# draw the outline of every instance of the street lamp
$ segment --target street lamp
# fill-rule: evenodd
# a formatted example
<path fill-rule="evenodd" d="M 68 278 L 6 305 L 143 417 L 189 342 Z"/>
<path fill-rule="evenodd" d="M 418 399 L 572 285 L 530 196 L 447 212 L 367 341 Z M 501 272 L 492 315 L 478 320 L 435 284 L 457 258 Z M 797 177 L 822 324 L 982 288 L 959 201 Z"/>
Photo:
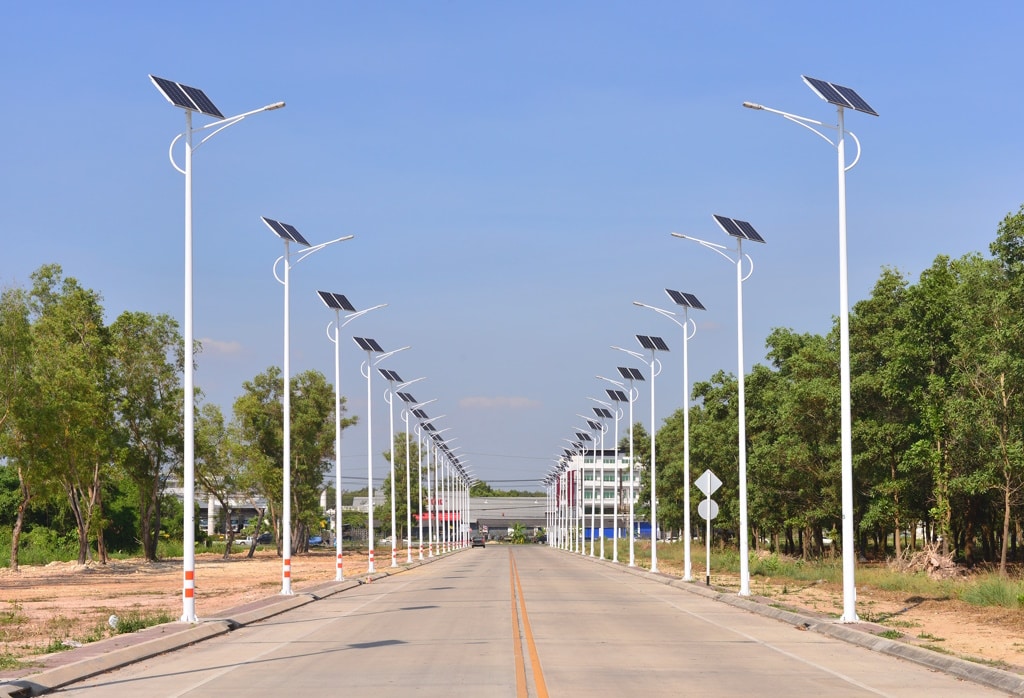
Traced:
<path fill-rule="evenodd" d="M 835 126 L 744 101 L 743 106 L 777 114 L 817 134 L 837 150 L 839 229 L 840 358 L 841 402 L 841 469 L 843 586 L 844 612 L 839 620 L 845 624 L 859 621 L 856 611 L 855 568 L 856 560 L 854 546 L 851 396 L 847 242 L 846 189 L 845 173 L 856 165 L 861 156 L 861 145 L 855 134 L 844 129 L 844 109 L 848 108 L 875 116 L 879 115 L 854 90 L 837 84 L 802 76 L 805 83 L 820 97 L 837 108 L 837 122 Z M 845 137 L 847 133 L 853 138 L 857 151 L 853 161 L 847 166 L 845 151 Z M 835 143 L 813 126 L 837 130 L 837 138 Z"/>
<path fill-rule="evenodd" d="M 251 111 L 225 118 L 201 90 L 149 74 L 152 82 L 171 104 L 185 110 L 185 130 L 171 141 L 168 153 L 172 166 L 185 177 L 184 274 L 184 332 L 183 419 L 184 423 L 183 446 L 183 495 L 184 499 L 183 564 L 183 611 L 180 622 L 196 623 L 195 600 L 195 534 L 194 405 L 193 270 L 192 158 L 194 151 L 216 134 L 254 114 L 284 107 L 285 102 L 279 102 Z M 193 111 L 213 117 L 216 121 L 194 129 L 191 124 Z M 184 137 L 184 166 L 179 166 L 174 157 L 174 145 Z M 195 133 L 211 130 L 194 147 L 192 142 Z"/>
<path fill-rule="evenodd" d="M 578 523 L 580 519 L 578 508 L 577 490 L 580 479 L 580 467 L 575 467 L 576 458 L 578 454 L 581 467 L 584 451 L 583 438 L 577 438 L 577 440 L 564 439 L 573 449 L 564 451 L 568 464 L 568 469 L 566 473 L 566 490 L 567 500 L 566 504 L 567 534 L 568 551 L 573 552 L 581 552 L 582 545 Z"/>
<path fill-rule="evenodd" d="M 689 309 L 706 309 L 693 294 L 666 289 L 667 295 L 677 304 L 683 307 L 684 322 L 680 323 L 673 312 L 635 301 L 635 305 L 653 310 L 678 325 L 683 331 L 683 376 L 684 388 L 683 392 L 684 402 L 683 415 L 684 427 L 684 581 L 692 581 L 691 546 L 691 522 L 689 444 L 689 391 L 688 364 L 688 341 L 694 337 L 696 332 L 696 323 L 688 318 Z"/>
<path fill-rule="evenodd" d="M 275 261 L 273 271 L 275 278 L 284 286 L 284 302 L 283 405 L 283 455 L 282 552 L 282 595 L 291 595 L 291 533 L 290 528 L 291 500 L 290 477 L 291 464 L 290 441 L 290 274 L 291 268 L 310 256 L 332 244 L 353 239 L 352 235 L 343 236 L 330 241 L 313 246 L 292 226 L 266 217 L 260 217 L 269 229 L 284 242 L 284 254 Z M 293 242 L 306 248 L 292 264 L 289 245 Z M 283 278 L 278 275 L 277 265 L 283 261 Z"/>
<path fill-rule="evenodd" d="M 651 383 L 651 424 L 650 439 L 651 443 L 650 470 L 651 495 L 650 499 L 651 517 L 651 572 L 658 572 L 657 555 L 657 541 L 658 533 L 656 479 L 657 475 L 656 466 L 656 436 L 657 426 L 655 418 L 655 377 L 660 374 L 662 367 L 661 363 L 656 357 L 657 351 L 669 351 L 668 346 L 661 337 L 642 335 L 635 335 L 642 348 L 651 351 L 650 367 Z M 630 354 L 637 358 L 645 360 L 641 354 L 617 347 L 612 347 Z"/>
<path fill-rule="evenodd" d="M 617 367 L 621 377 L 629 382 L 629 477 L 629 497 L 630 501 L 629 514 L 629 567 L 635 567 L 635 514 L 634 510 L 635 502 L 634 446 L 633 411 L 633 403 L 639 398 L 639 390 L 634 387 L 634 381 L 644 381 L 642 373 L 637 369 L 630 367 Z M 635 352 L 618 347 L 611 347 L 636 357 L 640 356 Z"/>
<path fill-rule="evenodd" d="M 621 473 L 619 453 L 619 422 L 623 414 L 623 409 L 617 405 L 614 412 L 615 418 L 614 456 L 615 466 L 615 496 L 613 502 L 613 518 L 614 522 L 613 535 L 613 562 L 618 562 L 619 516 L 618 504 L 620 499 L 621 481 Z M 596 377 L 617 386 L 618 390 L 612 389 L 606 389 L 607 396 L 615 403 L 619 404 L 632 401 L 623 390 L 625 386 L 622 382 L 604 377 L 600 375 Z"/>
<path fill-rule="evenodd" d="M 607 425 L 602 421 L 601 435 L 600 500 L 601 507 L 600 520 L 600 557 L 605 560 L 605 508 L 604 485 L 605 479 L 604 474 L 605 450 L 604 437 L 607 431 Z M 617 410 L 614 416 L 610 409 L 612 404 L 591 397 L 589 399 L 598 403 L 602 406 L 592 408 L 596 416 L 601 420 L 605 420 L 614 418 L 616 421 L 616 440 L 617 434 L 618 419 L 621 411 Z M 617 461 L 616 463 L 616 473 L 617 471 Z"/>
<path fill-rule="evenodd" d="M 421 377 L 405 383 L 395 371 L 378 368 L 379 373 L 389 382 L 389 387 L 385 392 L 385 400 L 389 406 L 390 438 L 389 452 L 390 470 L 391 534 L 391 567 L 397 567 L 397 540 L 396 503 L 394 431 L 394 417 L 393 402 L 396 390 L 404 388 L 425 378 Z M 406 446 L 408 450 L 408 437 Z"/>
<path fill-rule="evenodd" d="M 408 542 L 406 546 L 407 554 L 407 563 L 412 563 L 411 548 L 412 535 L 411 516 L 411 483 L 410 460 L 411 456 L 409 414 L 418 418 L 425 418 L 426 414 L 421 407 L 436 401 L 436 398 L 417 404 L 411 394 L 404 392 L 395 392 L 406 404 L 402 412 L 405 424 L 406 446 L 406 496 L 407 528 Z M 420 536 L 420 559 L 422 559 L 422 536 Z M 417 434 L 417 444 L 419 452 L 419 434 Z M 422 532 L 422 525 L 419 530 Z"/>
<path fill-rule="evenodd" d="M 327 307 L 335 311 L 335 320 L 327 325 L 327 336 L 334 343 L 335 399 L 335 509 L 337 513 L 335 525 L 336 569 L 336 581 L 344 580 L 343 565 L 341 465 L 341 413 L 340 359 L 339 329 L 355 319 L 372 311 L 386 306 L 388 304 L 380 304 L 358 312 L 344 295 L 318 290 L 318 295 Z M 341 320 L 341 310 L 352 313 Z"/>
<path fill-rule="evenodd" d="M 438 441 L 442 433 L 451 430 L 451 426 L 439 430 L 431 423 L 442 417 L 436 417 L 422 422 L 422 427 L 427 433 L 431 440 L 427 448 L 428 461 L 427 466 L 427 484 L 428 518 L 428 557 L 433 558 L 439 529 L 436 519 L 437 509 L 438 469 Z M 434 468 L 433 473 L 430 466 L 430 459 L 431 443 L 433 447 L 433 458 Z"/>
<path fill-rule="evenodd" d="M 606 427 L 600 423 L 584 415 L 576 414 L 580 417 L 587 423 L 589 429 L 594 432 L 594 464 L 591 469 L 592 473 L 592 482 L 595 481 L 597 474 L 597 434 L 601 433 L 602 453 L 603 451 L 603 439 L 604 431 Z M 589 556 L 594 557 L 595 540 L 597 520 L 597 512 L 594 502 L 596 494 L 596 488 L 592 483 L 591 490 L 590 545 Z M 586 500 L 584 496 L 584 506 Z"/>
<path fill-rule="evenodd" d="M 367 378 L 367 471 L 368 493 L 368 573 L 373 573 L 375 569 L 374 556 L 374 517 L 373 494 L 373 464 L 372 429 L 372 368 L 394 354 L 411 348 L 407 346 L 385 353 L 377 341 L 371 338 L 353 337 L 358 346 L 367 352 L 367 360 L 360 366 L 361 374 Z"/>
<path fill-rule="evenodd" d="M 740 586 L 739 595 L 750 596 L 748 545 L 745 412 L 745 381 L 743 351 L 743 326 L 742 283 L 753 274 L 753 262 L 749 255 L 744 255 L 741 244 L 745 240 L 762 243 L 766 242 L 750 223 L 717 215 L 713 215 L 714 220 L 724 232 L 737 240 L 737 252 L 735 260 L 724 252 L 724 246 L 673 232 L 672 236 L 693 241 L 715 252 L 736 266 L 737 301 L 738 409 L 738 435 L 739 463 L 738 467 L 740 520 L 739 524 L 740 562 Z M 744 276 L 742 269 L 742 262 L 745 257 L 750 264 L 750 271 Z"/>

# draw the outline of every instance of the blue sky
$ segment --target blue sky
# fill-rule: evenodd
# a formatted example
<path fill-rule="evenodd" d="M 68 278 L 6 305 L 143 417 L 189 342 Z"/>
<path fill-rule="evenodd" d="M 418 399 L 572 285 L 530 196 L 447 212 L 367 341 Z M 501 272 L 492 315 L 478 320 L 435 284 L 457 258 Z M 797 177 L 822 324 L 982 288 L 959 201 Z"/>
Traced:
<path fill-rule="evenodd" d="M 691 382 L 736 367 L 735 271 L 709 251 L 669 236 L 672 230 L 728 244 L 711 219 L 715 213 L 750 221 L 768 242 L 753 247 L 755 273 L 743 286 L 746 365 L 764 360 L 764 339 L 775 326 L 824 334 L 838 311 L 836 155 L 824 141 L 776 116 L 740 108 L 748 100 L 834 124 L 836 112 L 802 84 L 802 73 L 855 88 L 881 115 L 847 114 L 846 126 L 863 142 L 864 156 L 848 176 L 850 298 L 865 298 L 885 264 L 915 278 L 939 254 L 985 253 L 1001 218 L 1024 203 L 1019 157 L 1021 107 L 1019 39 L 1024 9 L 1010 3 L 963 3 L 523 2 L 65 3 L 20 3 L 8 9 L 1 33 L 4 154 L 0 177 L 5 226 L 0 285 L 28 285 L 30 272 L 52 261 L 103 296 L 110 321 L 125 310 L 183 314 L 183 178 L 171 168 L 166 151 L 185 120 L 148 82 L 149 73 L 201 88 L 226 115 L 284 99 L 289 106 L 239 123 L 198 150 L 195 161 L 195 334 L 205 342 L 195 379 L 209 400 L 229 409 L 243 382 L 282 360 L 283 291 L 270 270 L 284 247 L 259 220 L 263 215 L 293 224 L 314 244 L 349 233 L 356 239 L 325 249 L 292 269 L 292 370 L 318 369 L 333 380 L 333 348 L 324 331 L 332 316 L 314 294 L 319 289 L 343 293 L 359 308 L 390 304 L 351 323 L 342 338 L 342 389 L 362 423 L 344 433 L 345 486 L 365 484 L 367 399 L 353 334 L 375 338 L 388 350 L 411 345 L 384 365 L 407 379 L 428 377 L 409 389 L 434 414 L 477 477 L 508 487 L 535 487 L 606 386 L 594 377 L 633 361 L 609 346 L 638 347 L 634 333 L 661 335 L 672 348 L 656 386 L 658 422 L 683 404 L 681 340 L 679 328 L 631 301 L 670 307 L 665 287 L 695 293 L 707 307 L 688 352 Z M 388 416 L 381 380 L 374 381 L 374 455 L 388 447 Z M 649 394 L 643 389 L 635 416 L 649 428 Z M 375 473 L 384 476 L 387 461 L 375 458 Z"/>

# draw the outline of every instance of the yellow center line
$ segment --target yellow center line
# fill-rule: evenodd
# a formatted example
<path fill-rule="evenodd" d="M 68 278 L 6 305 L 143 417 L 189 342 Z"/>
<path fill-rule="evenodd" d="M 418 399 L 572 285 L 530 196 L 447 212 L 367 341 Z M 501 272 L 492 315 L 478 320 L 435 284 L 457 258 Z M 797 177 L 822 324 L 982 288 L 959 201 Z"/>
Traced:
<path fill-rule="evenodd" d="M 522 589 L 521 582 L 511 549 L 509 550 L 511 571 L 514 588 L 518 594 L 520 603 L 520 619 L 524 636 L 526 640 L 536 690 L 538 698 L 548 698 L 547 692 L 542 670 L 527 613 L 525 598 Z M 522 650 L 517 645 L 518 661 L 522 661 Z M 513 595 L 513 604 L 516 602 Z"/>
<path fill-rule="evenodd" d="M 520 634 L 520 626 L 516 601 L 516 578 L 513 558 L 510 551 L 509 559 L 510 565 L 510 587 L 513 643 L 515 667 L 517 698 L 524 698 L 528 696 L 525 665 Z"/>

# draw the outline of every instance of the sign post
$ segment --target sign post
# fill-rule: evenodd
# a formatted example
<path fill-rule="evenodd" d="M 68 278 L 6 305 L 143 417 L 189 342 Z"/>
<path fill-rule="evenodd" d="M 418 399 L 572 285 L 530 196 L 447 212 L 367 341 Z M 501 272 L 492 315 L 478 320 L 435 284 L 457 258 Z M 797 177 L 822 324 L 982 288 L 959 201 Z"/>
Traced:
<path fill-rule="evenodd" d="M 716 502 L 709 497 L 723 484 L 713 472 L 708 469 L 696 480 L 695 484 L 701 492 L 705 495 L 706 499 L 698 504 L 698 514 L 706 520 L 706 535 L 705 539 L 706 555 L 706 585 L 710 587 L 710 560 L 711 538 L 711 520 L 717 516 L 719 508 Z"/>

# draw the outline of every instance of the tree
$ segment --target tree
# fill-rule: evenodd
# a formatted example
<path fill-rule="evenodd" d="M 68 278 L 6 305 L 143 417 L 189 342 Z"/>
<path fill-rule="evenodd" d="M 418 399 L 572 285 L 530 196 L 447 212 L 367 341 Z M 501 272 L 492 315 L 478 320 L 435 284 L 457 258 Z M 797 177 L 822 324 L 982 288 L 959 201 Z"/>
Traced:
<path fill-rule="evenodd" d="M 183 364 L 182 343 L 176 322 L 166 314 L 157 316 L 136 312 L 125 312 L 110 326 L 112 388 L 120 438 L 119 464 L 136 487 L 138 498 L 139 535 L 146 560 L 156 560 L 161 517 L 160 501 L 172 463 L 180 459 L 182 438 L 182 391 L 179 378 Z"/>
<path fill-rule="evenodd" d="M 78 564 L 84 564 L 90 554 L 89 535 L 94 535 L 101 562 L 106 562 L 107 555 L 103 537 L 102 486 L 113 458 L 113 417 L 111 392 L 108 379 L 110 367 L 109 336 L 102 319 L 103 312 L 98 293 L 82 288 L 74 278 L 63 278 L 59 265 L 47 265 L 34 272 L 32 297 L 34 308 L 33 338 L 34 348 L 32 368 L 37 393 L 32 408 L 34 413 L 28 438 L 37 439 L 35 463 L 46 468 L 65 493 L 78 530 Z"/>
<path fill-rule="evenodd" d="M 306 371 L 293 377 L 291 381 L 291 467 L 290 471 L 292 524 L 291 539 L 300 543 L 296 550 L 306 549 L 309 528 L 320 520 L 319 496 L 334 448 L 334 389 L 318 371 Z M 277 502 L 283 501 L 283 412 L 281 400 L 283 381 L 280 369 L 272 367 L 243 384 L 244 393 L 235 401 L 234 408 L 240 444 L 247 449 L 248 467 L 253 485 L 267 500 L 279 539 Z M 343 418 L 343 429 L 356 422 L 355 418 Z"/>
<path fill-rule="evenodd" d="M 17 472 L 19 493 L 16 518 L 13 524 L 10 557 L 10 569 L 17 571 L 20 536 L 25 520 L 25 515 L 34 493 L 28 452 L 31 446 L 17 422 L 17 414 L 26 414 L 23 406 L 29 398 L 31 389 L 31 372 L 32 345 L 28 298 L 23 289 L 5 289 L 0 295 L 0 460 L 6 459 Z"/>

